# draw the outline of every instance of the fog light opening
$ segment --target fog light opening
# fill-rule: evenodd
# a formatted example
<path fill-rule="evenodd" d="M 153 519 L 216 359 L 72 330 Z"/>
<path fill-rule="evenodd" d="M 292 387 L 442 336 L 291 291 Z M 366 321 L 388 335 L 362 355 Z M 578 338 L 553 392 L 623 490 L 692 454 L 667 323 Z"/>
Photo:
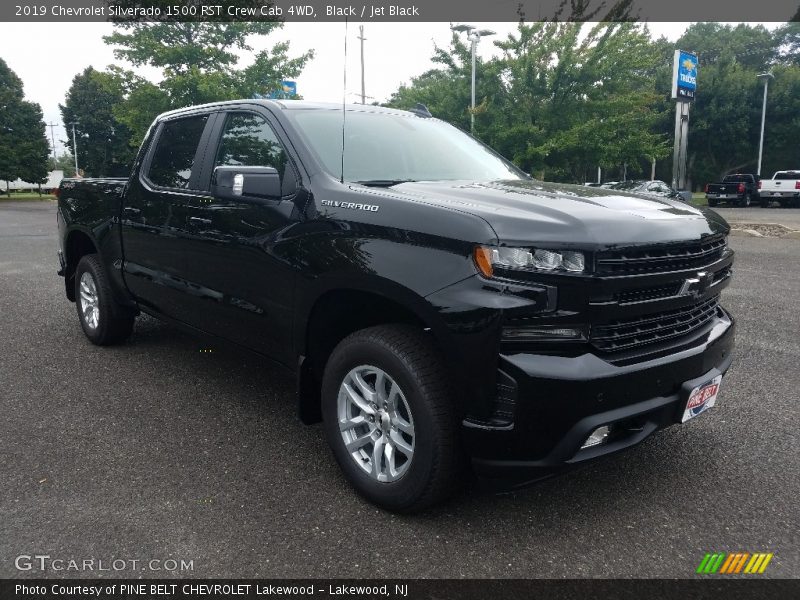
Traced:
<path fill-rule="evenodd" d="M 610 430 L 610 426 L 601 426 L 594 430 L 588 437 L 585 442 L 581 447 L 581 450 L 601 445 L 607 443 Z"/>

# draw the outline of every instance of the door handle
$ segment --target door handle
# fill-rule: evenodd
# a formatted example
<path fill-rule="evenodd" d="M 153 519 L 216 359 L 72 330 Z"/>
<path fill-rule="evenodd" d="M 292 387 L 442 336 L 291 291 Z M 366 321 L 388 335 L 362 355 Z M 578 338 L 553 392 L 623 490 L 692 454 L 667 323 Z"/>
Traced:
<path fill-rule="evenodd" d="M 189 218 L 190 223 L 202 225 L 211 225 L 213 220 L 204 218 L 193 216 Z"/>

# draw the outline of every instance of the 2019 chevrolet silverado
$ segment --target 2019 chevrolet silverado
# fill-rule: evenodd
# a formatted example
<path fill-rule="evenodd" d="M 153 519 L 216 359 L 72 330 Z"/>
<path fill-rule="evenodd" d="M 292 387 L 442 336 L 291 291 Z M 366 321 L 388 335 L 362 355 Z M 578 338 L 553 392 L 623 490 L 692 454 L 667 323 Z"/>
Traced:
<path fill-rule="evenodd" d="M 75 301 L 80 324 L 89 341 L 103 346 L 127 340 L 140 312 L 250 350 L 283 366 L 297 381 L 297 410 L 304 423 L 323 422 L 323 430 L 346 479 L 367 499 L 390 510 L 411 512 L 445 499 L 471 471 L 482 480 L 507 489 L 637 444 L 661 428 L 689 420 L 715 404 L 721 380 L 732 361 L 735 321 L 720 304 L 720 294 L 730 281 L 734 252 L 727 246 L 728 224 L 714 212 L 671 200 L 534 180 L 477 140 L 421 110 L 411 112 L 368 106 L 333 106 L 302 101 L 253 101 L 209 104 L 163 114 L 152 124 L 128 179 L 65 179 L 58 195 L 59 265 L 68 300 Z"/>
<path fill-rule="evenodd" d="M 705 187 L 705 193 L 709 206 L 714 207 L 721 201 L 728 202 L 733 202 L 742 207 L 749 207 L 752 202 L 759 199 L 759 192 L 760 188 L 758 176 L 751 174 L 740 174 L 736 174 L 726 175 L 720 183 L 708 183 Z"/>

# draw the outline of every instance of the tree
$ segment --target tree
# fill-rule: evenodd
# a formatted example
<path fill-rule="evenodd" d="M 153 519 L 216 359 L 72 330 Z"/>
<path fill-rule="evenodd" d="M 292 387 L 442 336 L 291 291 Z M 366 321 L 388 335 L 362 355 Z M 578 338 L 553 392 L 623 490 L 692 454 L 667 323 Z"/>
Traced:
<path fill-rule="evenodd" d="M 8 182 L 21 178 L 32 183 L 41 183 L 47 180 L 49 148 L 41 109 L 38 104 L 25 101 L 22 81 L 7 65 L 4 60 L 0 59 L 0 180 L 6 181 L 6 191 L 9 187 Z"/>
<path fill-rule="evenodd" d="M 18 168 L 17 173 L 19 178 L 27 182 L 40 184 L 47 181 L 50 164 L 50 150 L 46 134 L 46 126 L 43 120 L 43 114 L 39 104 L 23 101 L 20 105 L 18 126 L 25 134 L 16 139 L 16 148 Z"/>
<path fill-rule="evenodd" d="M 800 67 L 800 21 L 796 20 L 786 24 L 776 31 L 779 41 L 779 60 L 787 64 L 793 64 Z M 797 19 L 800 19 L 800 7 L 798 10 Z"/>
<path fill-rule="evenodd" d="M 758 73 L 768 70 L 778 60 L 781 37 L 761 26 L 741 24 L 734 27 L 717 23 L 694 23 L 675 44 L 679 48 L 696 52 L 699 60 L 698 93 L 690 115 L 688 168 L 692 181 L 699 183 L 718 180 L 731 171 L 756 171 L 762 98 L 760 85 L 757 78 Z"/>
<path fill-rule="evenodd" d="M 297 77 L 305 65 L 313 56 L 313 51 L 309 51 L 296 58 L 289 58 L 289 43 L 281 43 L 257 53 L 252 64 L 243 68 L 237 68 L 239 58 L 234 51 L 253 50 L 247 39 L 254 35 L 267 35 L 282 24 L 274 22 L 209 22 L 188 21 L 155 23 L 120 23 L 115 33 L 103 39 L 108 43 L 116 46 L 115 57 L 131 62 L 135 66 L 148 65 L 162 69 L 164 79 L 157 85 L 146 81 L 129 72 L 118 70 L 114 73 L 125 89 L 125 100 L 115 108 L 116 118 L 130 128 L 135 144 L 141 141 L 154 117 L 165 110 L 216 101 L 253 97 L 256 93 L 267 94 L 280 88 L 281 80 Z"/>
<path fill-rule="evenodd" d="M 125 94 L 124 80 L 114 72 L 99 72 L 88 66 L 83 72 L 75 76 L 66 97 L 65 103 L 59 105 L 64 123 L 71 134 L 71 122 L 76 123 L 75 128 L 76 136 L 86 142 L 78 144 L 78 155 L 79 163 L 88 176 L 116 176 L 128 173 L 136 151 L 131 147 L 131 132 L 128 126 L 114 117 L 114 108 L 123 102 Z M 74 155 L 73 140 L 70 134 L 66 144 Z"/>
<path fill-rule="evenodd" d="M 668 154 L 668 138 L 657 128 L 662 116 L 655 87 L 656 76 L 653 68 L 659 56 L 645 29 L 628 23 L 606 23 L 592 26 L 579 23 L 535 23 L 530 25 L 521 24 L 515 34 L 494 44 L 504 51 L 501 58 L 477 63 L 477 81 L 476 134 L 527 171 L 535 171 L 554 179 L 584 181 L 597 166 L 612 167 L 639 163 Z M 415 78 L 410 85 L 401 87 L 391 98 L 389 105 L 408 109 L 418 102 L 426 104 L 436 115 L 464 128 L 468 127 L 471 66 L 469 48 L 454 35 L 448 51 L 436 47 L 432 61 L 443 66 Z"/>
<path fill-rule="evenodd" d="M 19 101 L 23 96 L 23 84 L 19 78 L 7 65 L 4 60 L 0 59 L 0 180 L 9 181 L 17 179 L 17 165 L 14 140 L 16 123 L 15 119 Z"/>
<path fill-rule="evenodd" d="M 57 157 L 56 162 L 56 169 L 63 171 L 65 177 L 75 177 L 74 158 L 71 154 L 65 153 Z"/>
<path fill-rule="evenodd" d="M 768 177 L 778 170 L 797 168 L 800 163 L 800 153 L 798 149 L 798 139 L 800 139 L 800 65 L 775 66 L 773 70 L 775 78 L 770 84 L 767 107 L 762 175 Z M 763 96 L 759 93 L 759 102 Z M 759 84 L 759 92 L 763 90 Z"/>
<path fill-rule="evenodd" d="M 433 114 L 465 130 L 470 129 L 471 79 L 471 50 L 455 32 L 451 39 L 449 48 L 434 47 L 434 51 L 431 61 L 440 66 L 412 79 L 411 85 L 401 85 L 386 105 L 399 108 L 412 108 L 418 103 L 424 103 Z M 497 77 L 497 69 L 491 70 L 491 63 L 485 63 L 477 56 L 476 65 L 476 136 L 480 138 L 485 137 L 492 129 L 493 112 L 488 109 L 500 87 L 500 83 Z"/>

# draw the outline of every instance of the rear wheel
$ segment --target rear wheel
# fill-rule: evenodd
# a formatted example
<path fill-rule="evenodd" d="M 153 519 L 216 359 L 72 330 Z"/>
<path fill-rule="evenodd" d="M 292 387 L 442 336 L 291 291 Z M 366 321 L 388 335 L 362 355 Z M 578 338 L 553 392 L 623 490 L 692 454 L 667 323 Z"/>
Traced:
<path fill-rule="evenodd" d="M 760 201 L 759 202 L 761 207 L 763 208 L 767 208 L 770 206 L 771 202 L 768 197 L 760 197 Z"/>
<path fill-rule="evenodd" d="M 458 440 L 458 423 L 446 372 L 435 348 L 424 332 L 406 325 L 385 325 L 366 329 L 350 335 L 335 348 L 326 366 L 322 386 L 322 410 L 326 437 L 346 478 L 360 494 L 381 507 L 398 512 L 414 512 L 441 501 L 455 490 L 460 473 L 461 452 Z"/>
<path fill-rule="evenodd" d="M 711 198 L 707 198 L 708 205 L 711 207 L 713 207 L 717 206 L 719 200 Z"/>
<path fill-rule="evenodd" d="M 739 203 L 741 207 L 748 207 L 751 205 L 752 201 L 752 196 L 750 193 L 746 193 L 740 201 Z"/>
<path fill-rule="evenodd" d="M 135 317 L 131 311 L 115 301 L 105 271 L 96 254 L 90 254 L 82 257 L 77 266 L 75 276 L 75 292 L 76 306 L 80 323 L 87 338 L 93 343 L 99 345 L 109 345 L 121 342 L 128 338 L 131 334 Z"/>

